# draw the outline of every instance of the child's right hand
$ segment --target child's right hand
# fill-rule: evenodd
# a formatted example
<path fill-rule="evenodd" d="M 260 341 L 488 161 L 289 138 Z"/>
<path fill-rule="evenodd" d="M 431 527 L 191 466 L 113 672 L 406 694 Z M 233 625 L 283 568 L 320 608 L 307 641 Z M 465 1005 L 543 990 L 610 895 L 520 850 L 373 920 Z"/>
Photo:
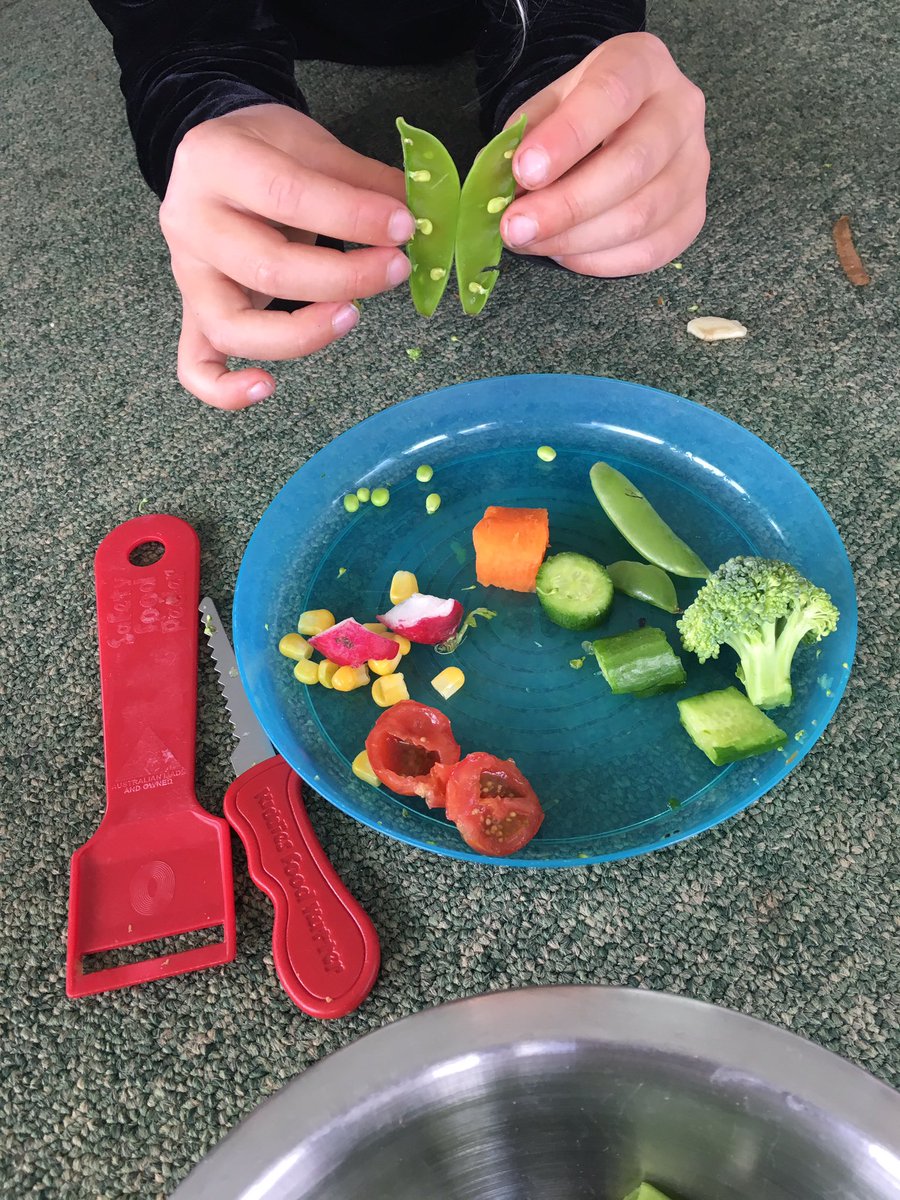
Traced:
<path fill-rule="evenodd" d="M 160 211 L 160 224 L 170 249 L 173 274 L 183 297 L 183 322 L 178 354 L 178 380 L 206 404 L 234 410 L 257 402 L 274 392 L 275 379 L 262 368 L 227 369 L 228 356 L 271 360 L 297 358 L 312 353 L 349 331 L 359 318 L 352 301 L 390 289 L 408 278 L 410 263 L 400 247 L 414 235 L 415 222 L 405 205 L 403 172 L 351 151 L 309 118 L 283 105 L 267 104 L 243 109 L 205 122 L 186 133 L 176 152 L 170 180 Z M 315 302 L 294 312 L 262 311 L 274 297 Z M 318 234 L 366 246 L 345 252 L 313 245 Z"/>

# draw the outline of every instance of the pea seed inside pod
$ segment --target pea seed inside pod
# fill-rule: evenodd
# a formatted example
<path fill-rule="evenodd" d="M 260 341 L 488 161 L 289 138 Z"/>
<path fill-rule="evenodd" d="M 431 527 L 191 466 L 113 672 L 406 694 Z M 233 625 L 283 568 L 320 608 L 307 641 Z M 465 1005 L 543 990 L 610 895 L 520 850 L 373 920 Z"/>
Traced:
<path fill-rule="evenodd" d="M 441 267 L 435 267 L 430 270 L 429 275 L 433 281 L 438 281 L 444 278 L 447 273 L 445 269 Z"/>
<path fill-rule="evenodd" d="M 511 202 L 511 198 L 501 196 L 497 196 L 489 200 L 486 207 L 489 214 L 496 214 L 502 212 Z"/>
<path fill-rule="evenodd" d="M 421 183 L 430 182 L 432 177 L 430 171 L 424 169 L 409 171 L 409 177 L 413 182 Z"/>
<path fill-rule="evenodd" d="M 433 222 L 427 218 L 421 218 L 416 221 L 416 225 L 419 232 L 425 236 L 430 235 L 433 231 Z"/>

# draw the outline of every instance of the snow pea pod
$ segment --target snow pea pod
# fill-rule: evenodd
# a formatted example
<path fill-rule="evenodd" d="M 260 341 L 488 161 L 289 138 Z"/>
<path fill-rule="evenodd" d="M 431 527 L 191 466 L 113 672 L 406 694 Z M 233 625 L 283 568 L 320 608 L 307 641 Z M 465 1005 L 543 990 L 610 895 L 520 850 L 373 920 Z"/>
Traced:
<path fill-rule="evenodd" d="M 596 497 L 613 524 L 634 549 L 650 562 L 675 575 L 692 578 L 707 578 L 711 572 L 697 555 L 663 520 L 636 486 L 621 473 L 605 462 L 598 462 L 590 469 L 590 481 Z"/>
<path fill-rule="evenodd" d="M 500 232 L 501 214 L 515 196 L 515 183 L 512 171 L 512 157 L 523 136 L 526 120 L 524 114 L 514 125 L 496 135 L 478 154 L 462 186 L 456 235 L 456 271 L 462 307 L 467 314 L 474 315 L 481 311 L 496 282 L 503 244 Z"/>
<path fill-rule="evenodd" d="M 459 176 L 451 155 L 438 139 L 426 131 L 409 125 L 401 118 L 397 118 L 396 124 L 401 136 L 408 207 L 416 220 L 417 230 L 406 249 L 412 264 L 409 285 L 415 307 L 422 316 L 428 317 L 433 314 L 446 288 L 453 259 L 460 194 Z"/>
<path fill-rule="evenodd" d="M 679 607 L 675 588 L 669 576 L 660 568 L 652 564 L 629 561 L 618 561 L 606 567 L 607 571 L 611 578 L 615 589 L 631 597 L 650 604 L 673 614 L 681 611 Z"/>

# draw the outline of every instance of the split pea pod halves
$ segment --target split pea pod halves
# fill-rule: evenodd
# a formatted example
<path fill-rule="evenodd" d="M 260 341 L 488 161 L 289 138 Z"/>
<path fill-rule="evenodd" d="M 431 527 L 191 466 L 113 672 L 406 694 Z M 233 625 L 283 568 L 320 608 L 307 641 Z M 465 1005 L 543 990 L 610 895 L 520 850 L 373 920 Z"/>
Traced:
<path fill-rule="evenodd" d="M 590 469 L 590 481 L 596 497 L 611 521 L 629 544 L 650 562 L 675 575 L 693 578 L 708 578 L 710 571 L 696 554 L 663 520 L 636 486 L 621 473 L 607 463 L 598 462 Z"/>
<path fill-rule="evenodd" d="M 469 316 L 480 312 L 496 282 L 503 245 L 499 227 L 502 212 L 515 197 L 515 183 L 512 171 L 512 157 L 523 136 L 526 119 L 524 115 L 514 125 L 502 131 L 479 152 L 464 182 L 460 198 L 456 237 L 456 270 L 462 307 Z"/>
<path fill-rule="evenodd" d="M 399 117 L 396 124 L 401 136 L 408 207 L 416 220 L 417 231 L 406 248 L 412 265 L 409 283 L 412 298 L 417 311 L 427 318 L 433 314 L 446 288 L 453 260 L 460 195 L 459 176 L 451 155 L 440 141 L 427 131 L 409 125 Z"/>

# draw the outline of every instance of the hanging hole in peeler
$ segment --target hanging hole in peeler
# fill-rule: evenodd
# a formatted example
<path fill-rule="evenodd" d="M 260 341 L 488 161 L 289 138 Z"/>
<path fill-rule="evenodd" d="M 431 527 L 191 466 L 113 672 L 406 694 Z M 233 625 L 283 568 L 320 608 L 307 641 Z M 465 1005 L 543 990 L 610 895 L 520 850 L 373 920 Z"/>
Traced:
<path fill-rule="evenodd" d="M 165 547 L 160 542 L 148 541 L 140 544 L 133 549 L 129 555 L 129 560 L 134 566 L 145 567 L 153 565 L 160 560 L 165 551 Z"/>

